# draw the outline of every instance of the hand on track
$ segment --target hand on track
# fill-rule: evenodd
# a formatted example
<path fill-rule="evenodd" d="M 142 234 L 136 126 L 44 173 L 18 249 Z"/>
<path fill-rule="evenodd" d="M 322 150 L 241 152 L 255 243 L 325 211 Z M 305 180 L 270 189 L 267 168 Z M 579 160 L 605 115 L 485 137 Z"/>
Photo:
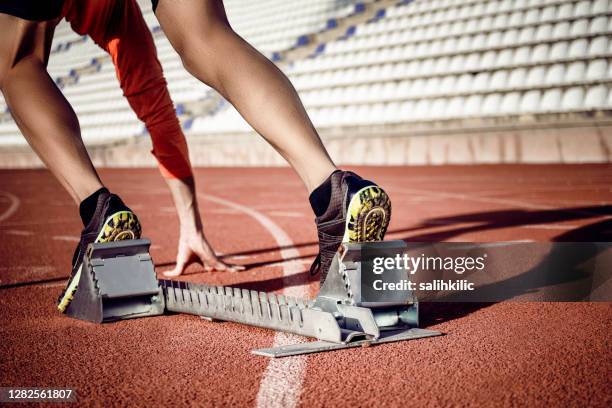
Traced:
<path fill-rule="evenodd" d="M 201 263 L 207 272 L 216 271 L 227 271 L 236 272 L 246 269 L 240 265 L 234 265 L 225 263 L 216 256 L 214 251 L 206 239 L 203 231 L 181 234 L 175 268 L 170 271 L 162 272 L 165 277 L 175 277 L 179 276 L 193 263 Z"/>

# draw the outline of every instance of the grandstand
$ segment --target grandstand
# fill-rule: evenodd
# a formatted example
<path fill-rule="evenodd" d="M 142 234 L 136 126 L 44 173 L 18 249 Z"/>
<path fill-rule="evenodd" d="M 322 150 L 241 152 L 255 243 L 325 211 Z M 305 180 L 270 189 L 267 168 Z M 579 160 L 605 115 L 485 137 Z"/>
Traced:
<path fill-rule="evenodd" d="M 401 164 L 499 162 L 610 162 L 612 155 L 612 0 L 389 0 L 369 1 L 331 0 L 263 0 L 255 2 L 225 0 L 228 16 L 235 30 L 278 65 L 295 85 L 312 119 L 326 141 L 333 158 L 344 164 Z M 84 139 L 97 165 L 152 165 L 146 130 L 130 109 L 119 88 L 111 60 L 88 38 L 74 34 L 64 21 L 57 28 L 48 69 L 78 114 Z M 197 165 L 269 165 L 282 163 L 282 159 L 258 138 L 235 110 L 214 91 L 190 76 L 160 29 L 148 0 L 138 1 L 152 32 L 175 105 L 191 147 L 192 162 Z M 29 166 L 36 162 L 5 106 L 0 100 L 0 165 L 5 166 Z"/>

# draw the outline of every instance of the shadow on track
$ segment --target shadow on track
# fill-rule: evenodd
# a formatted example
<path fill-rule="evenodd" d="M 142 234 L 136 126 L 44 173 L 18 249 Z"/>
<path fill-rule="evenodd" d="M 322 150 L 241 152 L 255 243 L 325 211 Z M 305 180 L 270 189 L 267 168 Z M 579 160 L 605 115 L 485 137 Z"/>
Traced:
<path fill-rule="evenodd" d="M 555 287 L 558 291 L 563 291 L 563 301 L 585 301 L 593 291 L 606 283 L 611 277 L 599 276 L 595 278 L 584 271 L 584 265 L 593 260 L 610 248 L 604 249 L 603 245 L 592 244 L 584 246 L 587 250 L 578 252 L 565 251 L 563 247 L 553 245 L 551 251 L 539 264 L 519 275 L 476 288 L 473 293 L 474 299 L 482 299 L 496 297 L 497 302 L 452 302 L 455 296 L 451 294 L 438 299 L 434 302 L 422 303 L 422 328 L 463 317 L 488 306 L 545 288 L 558 285 L 571 284 L 571 287 Z M 610 235 L 612 231 L 612 220 L 608 219 L 590 224 L 567 232 L 556 237 L 554 242 L 610 242 Z M 541 273 L 550 264 L 562 264 L 561 273 Z M 499 294 L 503 294 L 501 301 Z"/>

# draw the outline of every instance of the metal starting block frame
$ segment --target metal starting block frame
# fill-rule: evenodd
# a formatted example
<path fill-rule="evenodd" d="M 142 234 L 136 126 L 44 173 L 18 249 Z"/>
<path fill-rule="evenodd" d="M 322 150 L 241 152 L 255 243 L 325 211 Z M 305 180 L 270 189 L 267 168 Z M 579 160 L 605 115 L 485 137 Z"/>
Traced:
<path fill-rule="evenodd" d="M 77 292 L 67 311 L 69 316 L 98 323 L 131 318 L 160 315 L 167 311 L 197 315 L 210 320 L 229 321 L 296 334 L 317 339 L 317 341 L 264 349 L 253 350 L 254 354 L 271 357 L 281 357 L 441 335 L 436 331 L 419 329 L 418 300 L 409 292 L 392 300 L 381 301 L 361 291 L 362 248 L 366 245 L 373 250 L 396 250 L 406 248 L 404 241 L 389 241 L 362 244 L 344 243 L 334 257 L 331 267 L 317 297 L 313 300 L 301 299 L 233 287 L 213 286 L 170 280 L 156 280 L 153 262 L 149 254 L 150 240 L 142 239 L 90 245 L 85 256 Z M 381 275 L 381 279 L 407 279 L 407 270 L 394 270 Z"/>
<path fill-rule="evenodd" d="M 77 290 L 72 301 L 66 310 L 66 314 L 77 319 L 100 323 L 139 317 L 162 315 L 165 309 L 164 297 L 161 289 L 158 285 L 152 259 L 149 253 L 150 241 L 146 239 L 89 244 L 83 262 Z"/>

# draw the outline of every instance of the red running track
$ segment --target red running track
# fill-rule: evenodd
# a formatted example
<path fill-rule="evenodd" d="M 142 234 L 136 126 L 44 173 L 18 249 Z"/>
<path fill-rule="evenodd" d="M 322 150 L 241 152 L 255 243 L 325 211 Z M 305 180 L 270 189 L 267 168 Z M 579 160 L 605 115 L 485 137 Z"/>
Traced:
<path fill-rule="evenodd" d="M 611 303 L 553 303 L 433 304 L 423 308 L 424 326 L 446 333 L 441 337 L 278 360 L 250 355 L 250 350 L 296 340 L 270 331 L 229 323 L 211 323 L 184 314 L 98 325 L 72 320 L 57 313 L 53 304 L 63 287 L 80 228 L 75 206 L 55 180 L 46 171 L 0 171 L 0 386 L 72 386 L 78 390 L 79 401 L 85 405 L 178 406 L 408 406 L 612 406 Z M 595 240 L 612 242 L 612 165 L 470 166 L 357 168 L 357 172 L 382 184 L 392 197 L 394 213 L 388 238 L 421 241 Z M 207 234 L 217 250 L 229 260 L 249 267 L 242 273 L 207 273 L 193 265 L 185 280 L 315 296 L 319 284 L 308 280 L 308 267 L 316 252 L 316 234 L 305 192 L 296 176 L 288 169 L 198 169 L 196 174 Z M 165 184 L 155 169 L 102 170 L 103 181 L 129 204 L 141 218 L 145 236 L 153 239 L 152 253 L 159 271 L 172 268 L 177 244 L 178 222 Z"/>

